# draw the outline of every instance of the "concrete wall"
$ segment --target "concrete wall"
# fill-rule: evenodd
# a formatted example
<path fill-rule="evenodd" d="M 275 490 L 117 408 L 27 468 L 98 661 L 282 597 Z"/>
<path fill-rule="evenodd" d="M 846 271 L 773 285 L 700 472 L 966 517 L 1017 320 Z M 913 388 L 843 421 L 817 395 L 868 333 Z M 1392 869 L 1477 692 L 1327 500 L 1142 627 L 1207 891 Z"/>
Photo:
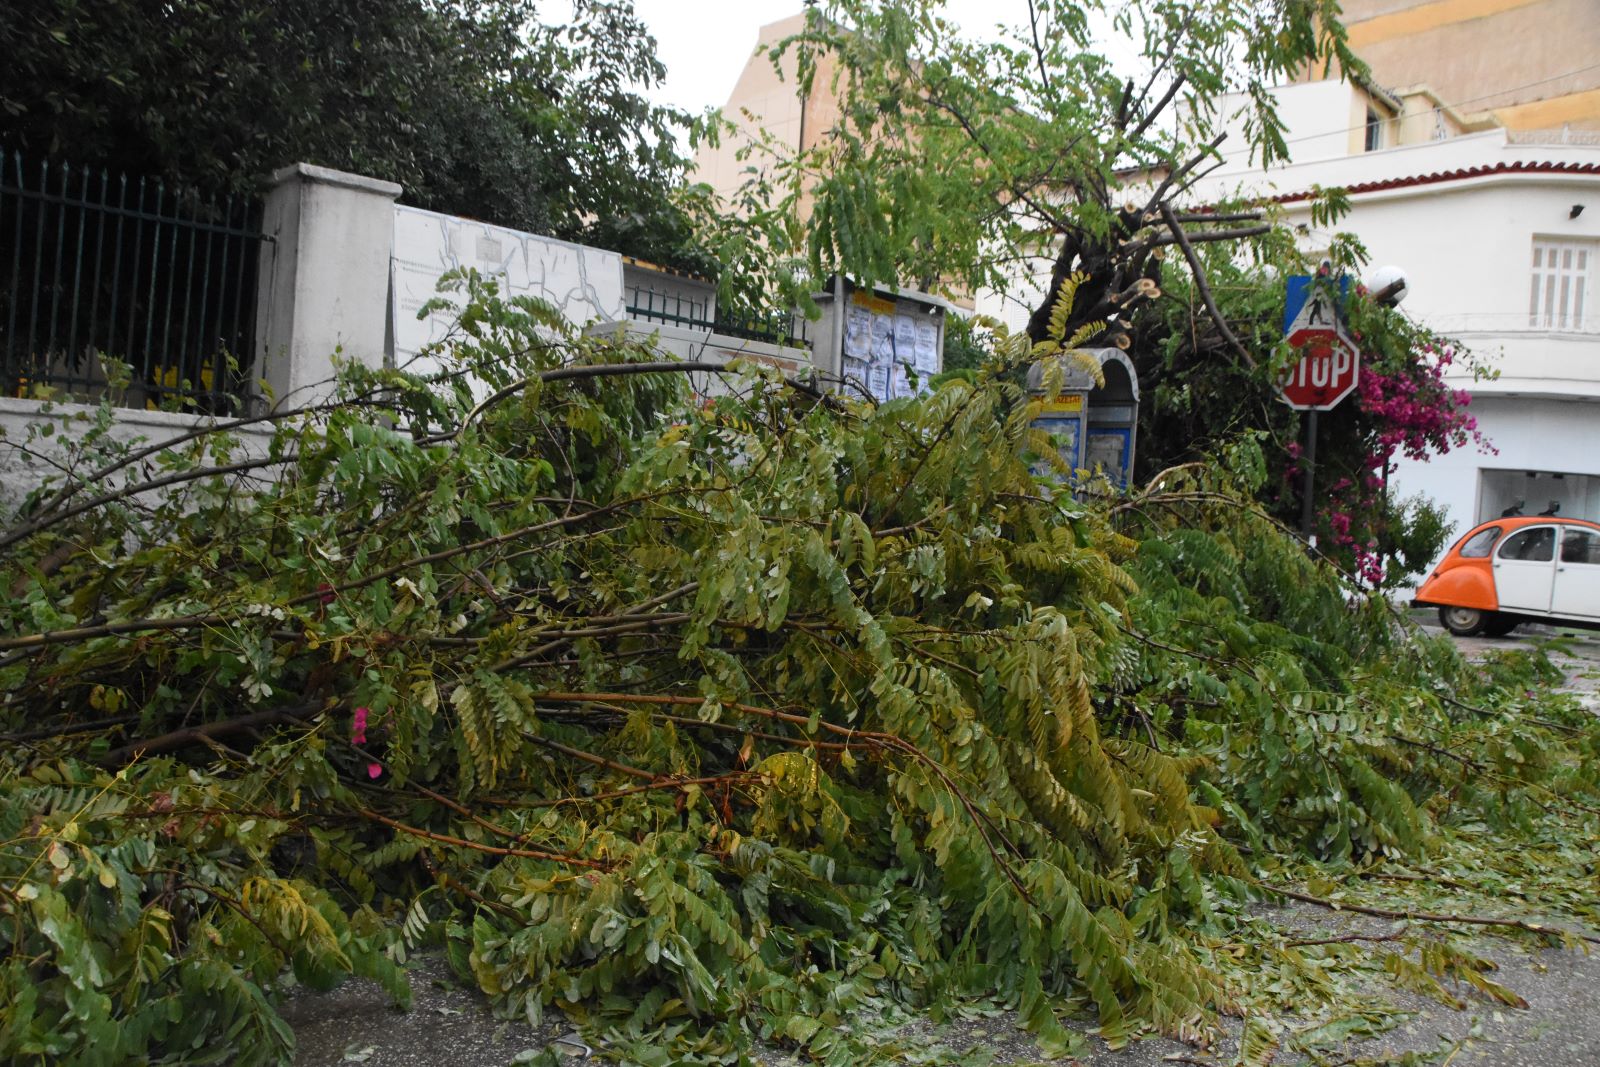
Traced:
<path fill-rule="evenodd" d="M 1343 0 L 1343 14 L 1352 47 L 1370 67 L 1377 82 L 1393 89 L 1420 83 L 1429 85 L 1444 101 L 1469 114 L 1489 112 L 1510 130 L 1561 129 L 1600 130 L 1600 70 L 1593 65 L 1600 52 L 1600 9 L 1593 0 Z"/>
<path fill-rule="evenodd" d="M 64 446 L 92 428 L 100 411 L 94 406 L 66 403 L 42 404 L 36 401 L 0 397 L 0 520 L 10 516 L 28 493 L 39 487 L 46 477 L 62 475 L 62 465 L 72 465 L 75 474 L 86 475 L 93 466 L 76 467 Z M 115 441 L 142 445 L 161 443 L 217 421 L 213 417 L 158 411 L 119 409 L 108 435 Z M 272 428 L 259 424 L 233 431 L 240 441 L 240 457 L 265 455 Z M 50 429 L 49 437 L 31 430 Z"/>
<path fill-rule="evenodd" d="M 812 369 L 811 354 L 808 350 L 715 334 L 710 330 L 632 321 L 591 325 L 585 332 L 595 336 L 617 336 L 650 346 L 667 358 L 727 364 L 743 360 L 772 367 L 789 377 L 804 377 Z M 691 386 L 699 396 L 717 396 L 725 391 L 725 377 L 714 372 L 694 372 L 689 375 Z"/>
<path fill-rule="evenodd" d="M 400 185 L 301 163 L 276 171 L 264 205 L 263 230 L 275 240 L 262 244 L 257 311 L 257 376 L 265 381 L 274 404 L 299 407 L 326 393 L 335 357 L 381 367 L 386 353 L 386 315 L 394 204 Z"/>
<path fill-rule="evenodd" d="M 393 364 L 426 373 L 433 366 L 426 360 L 418 362 L 418 352 L 450 335 L 456 314 L 439 310 L 419 320 L 418 313 L 424 304 L 438 295 L 439 278 L 448 271 L 469 268 L 500 279 L 500 297 L 533 296 L 555 307 L 574 326 L 622 320 L 625 312 L 622 257 L 616 253 L 530 233 L 407 206 L 391 206 L 389 214 L 393 296 L 389 348 Z M 460 303 L 457 295 L 445 294 L 453 303 Z"/>
<path fill-rule="evenodd" d="M 710 281 L 665 269 L 624 255 L 623 259 L 623 276 L 625 311 L 629 317 L 673 325 L 688 325 L 674 321 L 678 319 L 712 322 L 716 320 L 716 286 Z"/>

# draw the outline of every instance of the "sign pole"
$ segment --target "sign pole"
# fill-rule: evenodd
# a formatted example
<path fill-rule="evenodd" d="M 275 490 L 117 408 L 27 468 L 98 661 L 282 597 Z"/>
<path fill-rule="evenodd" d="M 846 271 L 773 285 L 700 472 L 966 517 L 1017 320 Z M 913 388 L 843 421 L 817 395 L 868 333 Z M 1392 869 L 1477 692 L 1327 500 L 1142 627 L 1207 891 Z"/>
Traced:
<path fill-rule="evenodd" d="M 1315 548 L 1315 536 L 1313 531 L 1314 513 L 1314 486 L 1318 421 L 1318 410 L 1313 408 L 1308 412 L 1307 427 L 1307 441 L 1304 453 L 1304 476 L 1301 525 L 1303 538 L 1308 544 Z"/>

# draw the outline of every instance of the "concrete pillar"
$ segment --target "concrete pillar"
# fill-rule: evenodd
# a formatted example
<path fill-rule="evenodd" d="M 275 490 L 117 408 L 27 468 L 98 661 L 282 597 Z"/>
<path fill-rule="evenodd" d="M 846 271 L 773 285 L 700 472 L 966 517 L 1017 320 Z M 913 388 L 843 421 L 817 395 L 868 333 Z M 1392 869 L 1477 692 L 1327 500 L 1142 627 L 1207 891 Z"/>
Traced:
<path fill-rule="evenodd" d="M 274 240 L 262 243 L 257 300 L 257 377 L 266 380 L 275 407 L 294 407 L 315 402 L 329 394 L 334 356 L 376 367 L 385 361 L 388 295 L 395 201 L 403 189 L 397 184 L 299 162 L 274 172 L 264 206 L 263 231 Z"/>

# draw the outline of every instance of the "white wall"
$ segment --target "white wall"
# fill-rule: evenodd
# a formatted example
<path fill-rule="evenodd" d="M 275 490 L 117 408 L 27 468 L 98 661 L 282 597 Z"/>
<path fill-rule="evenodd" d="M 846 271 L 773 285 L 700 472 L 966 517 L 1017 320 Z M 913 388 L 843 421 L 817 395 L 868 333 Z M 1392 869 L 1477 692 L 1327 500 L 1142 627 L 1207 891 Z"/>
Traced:
<path fill-rule="evenodd" d="M 76 440 L 93 427 L 99 412 L 96 406 L 65 403 L 43 404 L 37 401 L 0 397 L 0 519 L 10 516 L 28 493 L 40 486 L 46 477 L 63 473 L 61 467 L 72 462 L 65 444 Z M 124 443 L 155 444 L 219 421 L 210 416 L 120 408 L 107 436 Z M 233 431 L 240 443 L 239 456 L 264 456 L 273 431 L 269 425 L 258 424 Z M 50 435 L 30 434 L 30 426 L 50 429 Z M 105 488 L 115 488 L 122 480 L 115 479 Z M 88 474 L 88 469 L 73 469 L 79 475 Z"/>
<path fill-rule="evenodd" d="M 1469 409 L 1496 452 L 1489 455 L 1469 446 L 1423 464 L 1400 459 L 1391 477 L 1391 490 L 1401 496 L 1421 492 L 1445 507 L 1459 535 L 1482 518 L 1479 496 L 1481 470 L 1532 471 L 1592 476 L 1600 475 L 1600 399 L 1566 400 L 1485 396 L 1475 398 Z M 1549 499 L 1528 491 L 1528 515 L 1543 509 Z M 1563 514 L 1600 521 L 1600 514 L 1581 514 L 1568 509 L 1575 504 L 1563 503 Z M 1600 504 L 1590 492 L 1588 507 Z M 1538 492 L 1546 492 L 1545 483 L 1537 482 Z"/>
<path fill-rule="evenodd" d="M 622 257 L 616 253 L 463 218 L 396 205 L 391 220 L 393 236 L 392 357 L 396 365 L 419 369 L 413 362 L 424 347 L 446 337 L 455 323 L 454 314 L 436 311 L 419 321 L 418 310 L 437 295 L 440 276 L 451 270 L 469 268 L 500 278 L 502 298 L 529 294 L 551 304 L 573 325 L 581 327 L 593 322 L 616 322 L 624 317 Z"/>
<path fill-rule="evenodd" d="M 1359 237 L 1370 253 L 1369 268 L 1395 263 L 1406 270 L 1409 287 L 1403 306 L 1405 312 L 1441 334 L 1458 339 L 1501 376 L 1497 381 L 1472 382 L 1462 376 L 1454 383 L 1480 393 L 1585 397 L 1600 392 L 1600 332 L 1557 332 L 1529 329 L 1529 307 L 1533 242 L 1536 237 L 1600 240 L 1600 176 L 1507 174 L 1356 196 L 1351 213 L 1337 227 Z M 1325 247 L 1332 234 L 1313 230 L 1304 239 L 1310 247 Z M 1597 210 L 1569 218 L 1572 204 L 1592 200 Z M 1596 273 L 1590 295 L 1600 294 L 1600 273 Z M 1305 210 L 1296 209 L 1290 219 L 1305 220 Z M 1600 316 L 1590 315 L 1590 330 L 1600 324 Z"/>
<path fill-rule="evenodd" d="M 1422 492 L 1444 507 L 1459 533 L 1515 499 L 1526 499 L 1530 515 L 1559 496 L 1568 515 L 1600 507 L 1593 488 L 1600 483 L 1600 318 L 1592 314 L 1587 333 L 1531 329 L 1528 312 L 1535 238 L 1600 240 L 1600 173 L 1481 173 L 1504 164 L 1600 165 L 1600 147 L 1509 144 L 1503 129 L 1368 152 L 1354 138 L 1342 148 L 1329 136 L 1351 112 L 1339 95 L 1356 91 L 1334 82 L 1277 89 L 1295 162 L 1264 172 L 1237 155 L 1191 193 L 1200 204 L 1240 194 L 1294 197 L 1282 207 L 1285 223 L 1302 227 L 1301 243 L 1308 251 L 1327 248 L 1335 230 L 1356 235 L 1369 252 L 1368 277 L 1378 266 L 1397 265 L 1405 269 L 1409 286 L 1402 311 L 1444 336 L 1456 339 L 1499 377 L 1478 381 L 1458 364 L 1450 383 L 1473 394 L 1469 410 L 1498 454 L 1484 454 L 1470 446 L 1423 464 L 1401 459 L 1390 482 L 1400 496 Z M 1351 213 L 1323 231 L 1311 227 L 1305 193 L 1316 188 L 1385 184 L 1397 187 L 1350 194 Z M 1591 274 L 1589 301 L 1600 300 L 1600 269 Z M 1493 476 L 1486 496 L 1483 471 L 1507 472 Z M 1527 495 L 1501 501 L 1513 487 Z M 1586 205 L 1577 218 L 1570 217 L 1573 204 Z"/>
<path fill-rule="evenodd" d="M 261 246 L 257 301 L 257 376 L 266 382 L 275 404 L 292 407 L 314 402 L 328 393 L 335 357 L 380 367 L 385 355 L 386 305 L 394 201 L 402 189 L 397 184 L 301 163 L 275 171 L 264 206 L 263 231 L 270 239 Z"/>
<path fill-rule="evenodd" d="M 1332 159 L 1349 154 L 1353 133 L 1364 138 L 1365 99 L 1361 91 L 1349 83 L 1330 79 L 1284 86 L 1274 90 L 1279 117 L 1285 125 L 1292 159 L 1298 163 Z M 1237 171 L 1251 168 L 1245 119 L 1248 112 L 1248 98 L 1241 94 L 1227 94 L 1216 103 L 1222 121 L 1219 128 L 1228 135 L 1219 149 L 1229 160 L 1229 170 Z"/>

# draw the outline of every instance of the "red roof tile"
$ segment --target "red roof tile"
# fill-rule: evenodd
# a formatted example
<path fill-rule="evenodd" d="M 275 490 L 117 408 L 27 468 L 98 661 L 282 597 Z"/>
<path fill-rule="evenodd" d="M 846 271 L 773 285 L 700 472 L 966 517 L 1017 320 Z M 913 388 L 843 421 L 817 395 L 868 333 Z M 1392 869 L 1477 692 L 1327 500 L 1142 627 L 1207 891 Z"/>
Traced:
<path fill-rule="evenodd" d="M 1586 163 L 1511 161 L 1490 165 L 1457 169 L 1353 184 L 1343 187 L 1348 196 L 1407 187 L 1428 185 L 1469 179 L 1504 173 L 1552 173 L 1586 175 L 1600 175 L 1600 163 Z M 1272 202 L 1287 203 L 1311 199 L 1314 194 L 1310 190 L 1268 197 Z"/>

